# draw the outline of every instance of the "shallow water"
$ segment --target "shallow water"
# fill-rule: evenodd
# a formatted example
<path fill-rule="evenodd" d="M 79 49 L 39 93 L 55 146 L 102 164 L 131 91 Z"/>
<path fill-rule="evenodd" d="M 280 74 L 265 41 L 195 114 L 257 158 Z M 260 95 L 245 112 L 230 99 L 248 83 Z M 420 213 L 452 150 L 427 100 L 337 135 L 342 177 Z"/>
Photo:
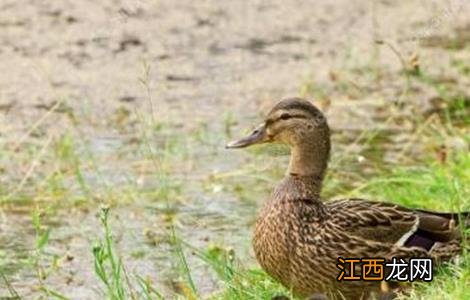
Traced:
<path fill-rule="evenodd" d="M 100 204 L 111 202 L 111 226 L 116 242 L 117 251 L 122 258 L 128 273 L 151 278 L 159 290 L 171 295 L 175 283 L 182 279 L 177 267 L 177 260 L 170 242 L 170 220 L 174 220 L 175 229 L 181 239 L 192 246 L 202 250 L 215 246 L 231 249 L 248 266 L 255 263 L 250 245 L 251 235 L 257 209 L 281 175 L 287 162 L 286 148 L 268 150 L 266 146 L 267 155 L 250 152 L 229 152 L 221 147 L 217 150 L 194 142 L 194 147 L 198 147 L 197 155 L 182 162 L 170 157 L 165 164 L 182 167 L 160 173 L 151 162 L 145 162 L 138 166 L 123 165 L 129 157 L 118 154 L 137 152 L 125 148 L 130 146 L 105 136 L 102 142 L 94 140 L 88 144 L 95 157 L 94 162 L 98 167 L 83 172 L 84 183 L 91 191 L 92 198 L 83 203 L 60 197 L 53 203 L 30 200 L 21 207 L 11 204 L 3 210 L 1 226 L 2 251 L 0 257 L 2 271 L 9 281 L 21 295 L 27 298 L 38 295 L 38 283 L 35 268 L 30 261 L 35 254 L 35 233 L 31 220 L 34 207 L 44 210 L 42 219 L 45 226 L 51 230 L 50 240 L 39 260 L 44 267 L 51 266 L 58 259 L 58 266 L 53 268 L 43 284 L 75 299 L 94 299 L 104 292 L 93 270 L 92 246 L 105 236 L 98 217 Z M 347 163 L 339 163 L 339 158 L 333 158 L 334 172 L 339 171 L 357 176 L 370 176 L 377 172 L 377 162 L 385 168 L 387 164 L 383 156 L 391 147 L 391 140 L 382 137 L 367 147 L 351 147 L 352 139 L 336 133 L 334 137 L 337 153 L 351 153 L 345 158 Z M 212 270 L 190 251 L 186 249 L 191 270 L 201 294 L 210 294 L 218 285 Z M 73 176 L 64 180 L 71 191 L 82 192 Z M 337 189 L 328 190 L 328 195 L 338 196 Z M 347 189 L 349 182 L 344 182 L 341 187 Z M 222 146 L 225 140 L 220 139 L 216 143 Z M 100 161 L 114 162 L 101 166 Z M 364 161 L 353 159 L 362 156 Z"/>

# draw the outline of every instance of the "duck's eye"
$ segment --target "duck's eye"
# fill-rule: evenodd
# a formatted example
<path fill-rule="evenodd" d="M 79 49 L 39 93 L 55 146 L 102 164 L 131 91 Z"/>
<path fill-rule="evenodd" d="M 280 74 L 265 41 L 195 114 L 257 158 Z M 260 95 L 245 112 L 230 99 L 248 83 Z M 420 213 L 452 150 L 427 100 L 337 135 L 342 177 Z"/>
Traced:
<path fill-rule="evenodd" d="M 285 120 L 290 119 L 288 118 L 292 118 L 290 117 L 292 116 L 287 113 L 283 113 L 280 117 L 280 119 Z"/>

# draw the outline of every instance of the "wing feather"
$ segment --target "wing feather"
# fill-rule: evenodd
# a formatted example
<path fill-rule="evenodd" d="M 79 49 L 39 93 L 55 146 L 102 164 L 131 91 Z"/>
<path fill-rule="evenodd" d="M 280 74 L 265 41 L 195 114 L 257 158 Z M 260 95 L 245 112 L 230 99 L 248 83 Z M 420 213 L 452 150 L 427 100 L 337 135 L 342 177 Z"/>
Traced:
<path fill-rule="evenodd" d="M 414 247 L 419 247 L 428 251 L 438 242 L 445 243 L 460 238 L 460 232 L 456 227 L 458 216 L 455 214 L 441 213 L 437 213 L 430 211 L 409 209 L 395 204 L 390 203 L 369 201 L 360 199 L 346 199 L 329 202 L 328 207 L 331 215 L 333 219 L 352 235 L 367 240 L 384 243 L 393 244 L 397 246 Z M 465 223 L 466 226 L 468 222 L 468 215 L 464 215 Z"/>

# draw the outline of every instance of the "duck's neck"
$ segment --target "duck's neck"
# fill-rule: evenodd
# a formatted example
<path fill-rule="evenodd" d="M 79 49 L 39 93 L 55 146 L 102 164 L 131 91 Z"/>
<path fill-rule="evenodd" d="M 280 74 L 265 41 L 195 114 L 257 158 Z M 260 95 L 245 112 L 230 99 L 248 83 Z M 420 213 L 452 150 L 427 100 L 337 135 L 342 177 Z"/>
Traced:
<path fill-rule="evenodd" d="M 289 165 L 287 175 L 298 178 L 304 181 L 311 182 L 311 192 L 315 194 L 319 195 L 321 191 L 322 181 L 326 171 L 329 158 L 330 148 L 330 143 L 329 139 L 312 139 L 305 143 L 291 146 L 291 156 Z"/>

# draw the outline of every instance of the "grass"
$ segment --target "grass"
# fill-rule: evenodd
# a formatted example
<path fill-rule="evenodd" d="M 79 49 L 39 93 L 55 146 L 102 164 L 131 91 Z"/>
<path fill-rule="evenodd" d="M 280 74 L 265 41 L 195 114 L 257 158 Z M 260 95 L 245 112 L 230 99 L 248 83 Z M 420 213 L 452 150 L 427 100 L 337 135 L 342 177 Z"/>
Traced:
<path fill-rule="evenodd" d="M 192 278 L 191 270 L 186 257 L 184 249 L 189 249 L 210 268 L 224 287 L 222 291 L 203 297 L 209 299 L 269 299 L 277 295 L 291 295 L 288 291 L 270 278 L 261 270 L 243 268 L 241 262 L 236 259 L 233 251 L 218 247 L 211 247 L 207 249 L 198 249 L 186 243 L 179 238 L 172 225 L 171 234 L 175 257 L 179 266 L 180 273 L 183 279 L 177 283 L 176 293 L 172 297 L 188 299 L 201 299 L 196 285 Z M 122 260 L 116 256 L 112 234 L 109 224 L 109 208 L 101 208 L 100 217 L 103 228 L 104 238 L 93 249 L 95 274 L 105 288 L 103 292 L 105 299 L 117 300 L 128 299 L 165 299 L 165 297 L 150 283 L 137 274 L 132 274 L 133 280 L 126 272 Z"/>
<path fill-rule="evenodd" d="M 411 207 L 453 211 L 470 211 L 470 190 L 468 186 L 470 179 L 470 155 L 466 152 L 457 152 L 444 163 L 437 161 L 429 161 L 422 167 L 409 167 L 397 168 L 374 178 L 360 189 L 354 191 L 350 196 L 365 196 L 371 199 L 387 199 L 394 202 Z M 289 295 L 289 291 L 274 282 L 263 271 L 256 269 L 246 269 L 235 263 L 223 249 L 217 248 L 198 254 L 218 275 L 225 287 L 223 291 L 212 296 L 212 299 L 269 299 L 273 296 L 279 294 Z M 410 295 L 403 295 L 403 299 L 468 299 L 470 295 L 468 288 L 470 281 L 470 256 L 468 251 L 464 251 L 459 263 L 440 268 L 432 283 L 416 283 Z"/>
<path fill-rule="evenodd" d="M 275 282 L 261 270 L 251 265 L 247 265 L 233 251 L 222 246 L 203 248 L 196 248 L 188 244 L 178 236 L 178 227 L 171 226 L 169 233 L 173 250 L 170 259 L 175 261 L 180 279 L 174 291 L 161 291 L 147 278 L 138 274 L 128 274 L 125 267 L 126 263 L 118 253 L 109 223 L 109 208 L 100 211 L 100 219 L 103 230 L 103 237 L 93 248 L 95 277 L 103 285 L 102 296 L 108 299 L 164 299 L 164 295 L 189 299 L 270 299 L 277 294 L 290 295 L 289 291 Z M 470 210 L 470 192 L 467 184 L 470 180 L 470 155 L 464 151 L 448 152 L 445 162 L 435 159 L 431 156 L 417 166 L 397 167 L 380 173 L 372 178 L 359 178 L 359 185 L 348 192 L 348 196 L 362 196 L 372 199 L 388 200 L 408 206 L 432 209 L 457 211 Z M 459 264 L 443 267 L 432 283 L 416 284 L 410 295 L 404 295 L 404 299 L 466 299 L 470 296 L 467 287 L 470 281 L 470 255 L 465 252 Z M 36 210 L 32 217 L 36 235 L 35 251 L 32 256 L 31 265 L 36 269 L 41 291 L 47 298 L 58 299 L 68 299 L 65 295 L 56 291 L 44 280 L 55 271 L 54 263 L 43 264 L 50 259 L 45 252 L 51 233 L 50 229 L 41 223 L 42 213 Z M 192 267 L 187 258 L 189 250 L 207 267 L 219 286 L 219 291 L 203 297 L 192 274 Z M 281 174 L 278 170 L 273 170 L 263 179 L 249 178 L 253 185 L 262 185 L 266 187 L 254 193 L 262 196 Z M 50 193 L 62 193 L 64 189 L 59 177 L 53 180 Z M 247 201 L 254 196 L 249 192 L 251 185 L 242 187 L 236 194 Z M 266 163 L 265 158 L 260 150 L 254 150 L 253 154 L 258 165 Z M 9 282 L 7 286 L 11 297 L 19 297 L 13 285 Z M 228 186 L 233 176 L 222 179 L 211 179 Z M 251 165 L 242 166 L 242 172 L 253 172 L 257 169 Z M 158 191 L 158 197 L 169 199 L 170 186 L 165 193 Z M 326 193 L 333 193 L 327 189 L 337 189 L 334 185 L 326 184 Z M 2 274 L 4 281 L 8 283 L 6 275 Z M 71 168 L 76 168 L 74 162 Z"/>
<path fill-rule="evenodd" d="M 421 167 L 403 167 L 394 169 L 387 173 L 376 177 L 360 188 L 352 192 L 351 196 L 367 195 L 371 199 L 385 199 L 411 207 L 415 207 L 439 210 L 460 211 L 470 211 L 470 191 L 467 184 L 470 180 L 470 154 L 463 152 L 456 152 L 451 155 L 445 163 L 436 160 L 428 162 Z M 288 290 L 275 282 L 260 269 L 245 266 L 232 250 L 217 246 L 213 246 L 206 249 L 198 249 L 186 243 L 178 237 L 173 226 L 171 232 L 174 247 L 175 258 L 178 262 L 183 280 L 179 284 L 179 292 L 185 299 L 200 299 L 198 289 L 192 277 L 191 269 L 186 258 L 184 249 L 190 250 L 209 267 L 219 282 L 221 290 L 203 298 L 210 299 L 269 299 L 277 295 L 286 295 L 293 297 Z M 470 292 L 467 287 L 470 282 L 470 256 L 468 251 L 464 251 L 458 263 L 440 267 L 432 283 L 415 283 L 413 289 L 407 294 L 401 295 L 402 299 L 468 299 Z M 95 272 L 106 287 L 106 294 L 109 299 L 128 299 L 132 289 L 123 277 L 124 271 L 121 260 L 116 258 L 113 248 L 113 243 L 108 222 L 108 208 L 101 212 L 101 218 L 104 231 L 104 243 L 94 248 L 95 262 Z M 139 281 L 140 287 L 152 292 L 152 296 L 142 291 L 137 298 L 151 299 L 164 297 L 154 288 Z"/>
<path fill-rule="evenodd" d="M 292 297 L 289 291 L 274 281 L 261 270 L 243 262 L 232 249 L 222 246 L 210 246 L 206 248 L 197 248 L 187 243 L 179 236 L 177 228 L 174 224 L 176 216 L 170 218 L 171 225 L 168 233 L 177 272 L 179 277 L 173 291 L 159 291 L 151 282 L 136 274 L 127 274 L 122 260 L 116 253 L 114 241 L 108 221 L 109 209 L 101 210 L 100 218 L 104 231 L 104 237 L 93 250 L 95 261 L 95 273 L 105 288 L 102 293 L 109 299 L 163 299 L 169 293 L 172 297 L 191 299 L 269 299 L 280 294 Z M 461 211 L 470 210 L 470 191 L 467 184 L 470 180 L 470 156 L 465 150 L 453 149 L 445 149 L 445 155 L 437 156 L 432 152 L 418 164 L 409 166 L 396 166 L 392 168 L 378 168 L 373 177 L 363 176 L 355 178 L 356 185 L 349 189 L 339 189 L 345 196 L 356 197 L 360 196 L 368 198 L 394 202 L 407 206 L 436 210 Z M 467 287 L 470 279 L 470 256 L 466 250 L 457 264 L 441 267 L 437 275 L 432 283 L 416 283 L 410 293 L 401 296 L 405 299 L 465 299 L 469 296 Z M 220 174 L 209 179 L 216 184 L 229 185 L 236 177 L 261 172 L 256 166 L 268 163 L 272 168 L 266 175 L 258 174 L 251 176 L 233 191 L 241 200 L 252 198 L 254 194 L 262 195 L 283 174 L 277 168 L 270 164 L 264 152 L 265 148 L 260 148 L 250 151 L 255 163 L 242 165 L 239 172 Z M 192 267 L 187 256 L 188 251 L 192 253 L 207 267 L 219 286 L 219 290 L 209 295 L 202 295 L 192 272 Z M 443 130 L 439 120 L 433 120 L 424 128 L 418 127 L 419 137 L 413 140 L 422 142 L 432 135 L 434 140 L 443 140 L 447 137 L 460 137 L 465 138 L 458 129 L 451 126 Z M 334 158 L 332 164 L 336 166 L 349 159 L 346 151 L 343 156 Z M 375 132 L 363 134 L 362 140 L 373 145 Z M 337 185 L 327 182 L 325 192 L 331 194 L 338 190 Z M 179 151 L 170 143 L 165 153 L 170 156 Z M 158 167 L 165 166 L 169 161 L 159 160 Z M 336 169 L 327 181 L 332 181 Z M 168 202 L 170 197 L 160 194 Z M 274 150 L 283 153 L 284 149 Z M 196 137 L 199 141 L 201 132 Z M 256 189 L 260 185 L 265 188 Z M 167 174 L 161 178 L 168 178 Z"/>
<path fill-rule="evenodd" d="M 106 287 L 105 293 L 108 299 L 120 299 L 133 298 L 135 297 L 129 297 L 133 295 L 132 288 L 128 286 L 125 280 L 125 271 L 122 262 L 122 260 L 115 255 L 113 247 L 113 238 L 109 226 L 108 217 L 109 207 L 102 207 L 100 213 L 100 220 L 104 230 L 104 240 L 93 247 L 94 265 L 94 269 L 97 276 Z"/>
<path fill-rule="evenodd" d="M 147 92 L 152 114 L 119 108 L 109 122 L 125 135 L 135 132 L 126 143 L 118 144 L 109 153 L 97 151 L 96 141 L 87 136 L 76 123 L 63 134 L 53 134 L 37 139 L 30 138 L 31 133 L 40 131 L 41 125 L 59 105 L 60 100 L 10 148 L 0 149 L 0 159 L 6 164 L 0 171 L 12 176 L 0 189 L 0 214 L 11 209 L 30 212 L 34 244 L 30 248 L 23 268 L 36 273 L 39 298 L 67 299 L 66 290 L 56 291 L 54 284 L 49 278 L 60 271 L 60 258 L 50 252 L 55 229 L 47 223 L 58 211 L 93 210 L 101 203 L 98 215 L 101 230 L 93 235 L 94 245 L 88 245 L 93 259 L 88 266 L 95 274 L 94 283 L 100 287 L 97 297 L 115 300 L 126 299 L 269 299 L 280 294 L 292 297 L 291 293 L 268 276 L 253 263 L 230 247 L 230 235 L 225 242 L 212 241 L 203 245 L 193 245 L 186 239 L 196 229 L 185 227 L 186 216 L 179 216 L 179 209 L 204 198 L 204 206 L 212 205 L 217 201 L 233 201 L 238 205 L 249 205 L 253 216 L 258 199 L 264 199 L 274 185 L 283 175 L 287 150 L 282 147 L 260 147 L 238 154 L 239 161 L 228 165 L 220 146 L 232 136 L 236 118 L 230 110 L 221 115 L 222 130 L 214 132 L 206 122 L 199 122 L 195 128 L 178 130 L 179 124 L 155 118 L 148 78 L 150 70 L 146 64 L 141 81 Z M 419 72 L 410 73 L 405 59 L 399 57 L 403 65 L 404 87 L 398 94 L 399 102 L 411 105 L 410 97 L 418 97 L 411 87 L 415 83 L 432 88 L 440 98 L 441 106 L 431 116 L 419 115 L 411 108 L 413 130 L 406 133 L 410 139 L 400 147 L 395 164 L 385 162 L 384 154 L 392 152 L 383 145 L 390 144 L 390 133 L 373 128 L 356 135 L 353 140 L 341 140 L 340 131 L 333 137 L 345 146 L 334 153 L 324 192 L 325 197 L 361 197 L 395 202 L 406 206 L 438 210 L 461 211 L 470 210 L 470 174 L 468 98 L 450 82 L 441 82 L 422 67 Z M 114 209 L 129 205 L 155 206 L 164 221 L 157 224 L 165 229 L 165 237 L 154 238 L 152 251 L 160 251 L 159 244 L 166 244 L 165 255 L 174 273 L 172 278 L 158 278 L 157 284 L 150 276 L 137 273 L 129 267 L 135 259 L 148 259 L 147 251 L 141 250 L 135 255 L 124 252 L 115 235 L 118 231 L 113 225 Z M 413 290 L 403 299 L 470 299 L 470 254 L 464 252 L 459 263 L 442 267 L 432 283 L 414 284 Z M 352 99 L 365 98 L 371 89 L 361 83 L 382 80 L 371 73 L 380 70 L 378 66 L 354 66 L 354 72 L 336 74 L 334 92 Z M 15 299 L 22 297 L 10 275 L 17 270 L 0 271 L 0 298 L 6 295 Z M 305 82 L 301 89 L 301 95 L 327 100 L 333 90 L 313 82 Z M 398 105 L 386 104 L 390 116 L 382 124 L 401 126 L 403 120 Z M 462 74 L 468 74 L 468 66 L 462 60 L 454 60 L 451 65 Z M 243 218 L 238 211 L 229 211 L 233 216 L 225 216 L 224 223 Z M 216 291 L 208 292 L 203 287 L 210 281 Z M 199 277 L 201 267 L 208 279 Z M 0 250 L 0 266 L 10 263 L 3 261 Z M 251 248 L 247 238 L 243 248 Z M 206 173 L 208 160 L 212 169 Z M 423 155 L 416 157 L 415 148 Z M 117 168 L 111 170 L 105 168 L 110 165 Z M 196 225 L 207 220 L 196 220 Z M 247 221 L 244 226 L 253 226 Z"/>
<path fill-rule="evenodd" d="M 197 248 L 189 244 L 179 237 L 177 226 L 172 225 L 168 233 L 173 255 L 168 258 L 175 262 L 179 276 L 177 285 L 173 291 L 161 291 L 147 278 L 138 274 L 129 274 L 125 267 L 126 263 L 118 252 L 109 222 L 109 208 L 102 208 L 99 217 L 103 230 L 103 237 L 93 246 L 94 268 L 96 279 L 103 285 L 102 296 L 108 299 L 164 299 L 164 295 L 189 299 L 269 299 L 280 294 L 292 296 L 289 291 L 274 281 L 261 270 L 251 265 L 247 265 L 231 250 L 223 246 L 211 246 L 207 248 Z M 338 188 L 338 184 L 332 184 L 337 169 L 332 170 L 332 174 L 327 181 L 325 193 L 332 194 L 339 190 L 346 196 L 359 196 L 396 202 L 407 206 L 441 210 L 459 211 L 470 210 L 470 192 L 467 184 L 470 180 L 470 156 L 465 150 L 447 150 L 445 159 L 436 159 L 432 154 L 416 165 L 387 169 L 379 168 L 373 177 L 361 176 L 355 179 L 356 186 Z M 247 174 L 253 174 L 238 184 L 238 188 L 229 191 L 245 201 L 264 195 L 282 174 L 282 167 L 273 161 L 283 160 L 284 156 L 268 160 L 263 147 L 249 152 L 254 162 L 241 166 L 240 170 L 232 174 L 220 174 L 209 178 L 209 184 L 232 185 L 236 179 Z M 470 280 L 470 257 L 466 251 L 458 264 L 442 268 L 432 283 L 417 284 L 410 294 L 402 296 L 407 299 L 465 299 L 469 296 L 467 287 Z M 77 188 L 84 194 L 91 191 L 82 174 L 83 165 L 79 163 L 73 140 L 68 135 L 58 140 L 55 147 L 59 160 L 57 172 L 42 181 L 47 187 L 42 193 L 60 198 L 68 192 L 64 182 L 67 173 L 72 174 L 78 183 Z M 52 230 L 41 223 L 41 219 L 49 214 L 36 210 L 31 217 L 36 234 L 36 244 L 30 263 L 36 270 L 41 292 L 48 298 L 59 299 L 68 299 L 65 295 L 56 291 L 44 280 L 55 271 L 56 264 L 52 262 L 46 251 Z M 155 197 L 167 201 L 181 193 L 171 181 L 171 170 L 169 166 L 173 157 L 181 158 L 178 144 L 173 138 L 163 149 L 157 165 L 162 171 L 158 173 L 160 183 L 159 188 L 153 191 Z M 202 295 L 192 272 L 192 266 L 187 257 L 187 252 L 192 252 L 210 271 L 211 276 L 216 279 L 219 290 L 209 295 Z M 6 275 L 2 273 L 11 297 L 19 297 L 13 285 L 8 282 Z M 342 157 L 335 157 L 331 165 L 339 164 L 350 159 L 346 151 Z M 460 136 L 458 129 L 445 130 L 444 135 L 453 137 Z M 420 139 L 430 134 L 436 134 L 435 127 L 430 126 L 430 131 L 420 131 Z M 374 144 L 373 133 L 363 135 L 363 142 Z M 200 143 L 202 131 L 198 131 L 195 140 Z M 152 160 L 152 153 L 145 144 L 143 147 Z M 285 152 L 285 149 L 274 150 L 274 155 Z M 111 192 L 105 199 L 115 198 Z M 267 164 L 264 171 L 257 168 Z M 175 215 L 169 219 L 173 225 Z"/>

